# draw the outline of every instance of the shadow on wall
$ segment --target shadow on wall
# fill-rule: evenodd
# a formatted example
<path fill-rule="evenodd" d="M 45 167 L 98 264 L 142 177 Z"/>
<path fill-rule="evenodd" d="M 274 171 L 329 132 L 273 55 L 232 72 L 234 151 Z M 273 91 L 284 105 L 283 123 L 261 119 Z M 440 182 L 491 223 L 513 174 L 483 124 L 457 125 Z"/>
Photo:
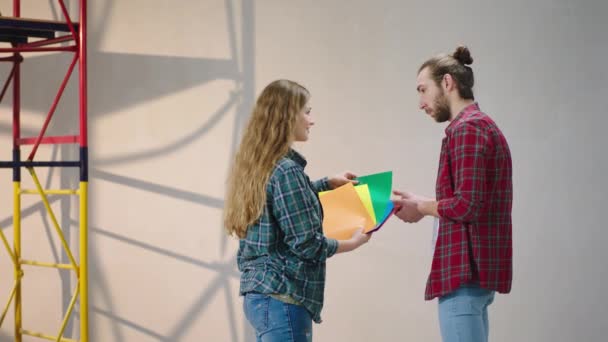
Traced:
<path fill-rule="evenodd" d="M 130 107 L 215 80 L 234 80 L 234 89 L 227 97 L 227 102 L 212 115 L 208 121 L 177 138 L 167 145 L 133 153 L 96 159 L 92 148 L 90 171 L 91 190 L 93 194 L 96 179 L 117 184 L 129 190 L 135 189 L 212 208 L 223 208 L 223 199 L 213 197 L 104 171 L 104 167 L 143 160 L 160 158 L 169 153 L 186 147 L 207 134 L 230 111 L 236 111 L 231 153 L 236 150 L 240 132 L 254 102 L 254 3 L 247 0 L 225 0 L 225 11 L 228 25 L 226 29 L 231 49 L 231 57 L 227 59 L 211 59 L 129 54 L 98 51 L 97 47 L 104 33 L 103 27 L 112 12 L 116 0 L 107 0 L 98 16 L 89 15 L 88 65 L 89 95 L 89 127 L 94 126 L 97 120 L 118 110 Z M 230 287 L 229 280 L 238 278 L 234 257 L 224 263 L 210 263 L 186 256 L 96 227 L 90 227 L 89 243 L 91 323 L 95 323 L 94 314 L 111 320 L 114 342 L 126 342 L 123 329 L 133 329 L 155 341 L 176 342 L 183 338 L 214 297 L 218 295 L 225 297 L 230 325 L 230 341 L 254 341 L 250 329 L 240 335 L 233 309 L 238 290 Z M 99 268 L 101 254 L 95 242 L 99 235 L 217 273 L 215 277 L 177 320 L 169 332 L 156 332 L 153 327 L 142 326 L 127 318 L 117 315 L 107 281 Z M 72 57 L 66 54 L 26 57 L 22 67 L 22 106 L 25 110 L 40 113 L 41 125 Z M 78 89 L 76 68 L 46 135 L 72 134 L 78 130 Z M 78 236 L 78 222 L 69 217 L 78 217 L 69 198 L 50 196 L 51 203 L 59 202 L 59 212 L 54 213 L 59 217 L 66 240 L 71 241 Z M 22 217 L 41 215 L 49 242 L 53 246 L 54 232 L 43 204 L 39 202 L 29 207 L 22 208 Z M 54 172 L 60 172 L 61 188 L 78 188 L 78 170 L 52 170 L 45 185 L 48 187 Z M 75 284 L 66 271 L 58 271 L 62 284 L 62 297 L 63 312 L 67 310 Z M 63 145 L 52 149 L 53 160 L 78 160 L 78 147 Z M 240 4 L 241 43 L 238 47 L 234 6 Z M 72 318 L 64 336 L 78 338 L 78 324 L 72 324 L 77 313 Z M 64 251 L 56 248 L 52 252 L 56 263 L 70 262 Z M 0 134 L 9 136 L 13 133 L 10 124 L 0 123 Z M 36 136 L 39 132 L 29 127 L 22 127 L 22 136 Z M 0 109 L 3 113 L 10 110 L 10 90 Z M 0 226 L 5 229 L 12 226 L 12 217 L 0 219 Z M 61 20 L 55 0 L 50 1 L 55 19 Z M 221 255 L 225 254 L 228 237 L 223 236 L 221 242 Z M 95 326 L 90 326 L 91 339 L 96 341 Z M 90 141 L 102 141 L 91 134 L 95 131 L 90 129 Z M 94 222 L 95 212 L 89 212 L 90 221 Z M 28 153 L 30 148 L 23 148 L 22 155 Z M 71 1 L 71 6 L 77 8 L 77 1 Z M 47 75 L 44 80 L 40 81 L 39 75 Z M 0 335 L 1 340 L 10 339 L 4 335 Z"/>

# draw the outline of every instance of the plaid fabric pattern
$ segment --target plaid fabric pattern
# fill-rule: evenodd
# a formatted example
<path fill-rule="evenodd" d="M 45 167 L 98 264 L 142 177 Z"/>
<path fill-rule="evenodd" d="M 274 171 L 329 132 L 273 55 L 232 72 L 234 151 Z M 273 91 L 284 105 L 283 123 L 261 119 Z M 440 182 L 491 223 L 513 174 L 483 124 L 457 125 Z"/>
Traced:
<path fill-rule="evenodd" d="M 438 237 L 424 298 L 428 300 L 448 294 L 466 283 L 476 281 L 481 287 L 501 293 L 510 293 L 512 281 L 512 165 L 510 152 L 506 139 L 492 119 L 481 111 L 477 102 L 463 109 L 445 130 L 446 135 L 442 142 L 440 160 L 436 186 L 436 195 L 440 219 Z"/>
<path fill-rule="evenodd" d="M 240 295 L 250 292 L 269 294 L 286 294 L 304 306 L 311 314 L 315 322 L 321 322 L 320 313 L 323 307 L 326 268 L 325 260 L 337 252 L 338 242 L 323 235 L 322 228 L 323 215 L 317 192 L 329 190 L 327 177 L 312 183 L 304 171 L 306 160 L 293 149 L 288 154 L 278 162 L 270 177 L 267 187 L 267 201 L 262 214 L 258 221 L 249 227 L 246 237 L 240 240 L 237 258 L 238 267 L 241 272 Z"/>

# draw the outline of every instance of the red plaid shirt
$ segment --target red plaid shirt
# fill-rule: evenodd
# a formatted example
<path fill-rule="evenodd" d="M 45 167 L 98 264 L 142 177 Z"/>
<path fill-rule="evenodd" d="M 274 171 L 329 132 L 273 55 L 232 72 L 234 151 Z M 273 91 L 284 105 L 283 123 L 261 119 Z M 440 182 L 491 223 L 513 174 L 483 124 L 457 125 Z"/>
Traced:
<path fill-rule="evenodd" d="M 491 118 L 481 112 L 478 105 L 474 103 L 462 110 L 445 130 L 447 136 L 443 139 L 436 187 L 436 195 L 440 220 L 437 240 L 430 273 L 426 288 L 425 299 L 430 300 L 447 294 L 458 288 L 463 284 L 475 281 L 483 288 L 503 293 L 510 293 L 512 278 L 512 223 L 511 219 L 512 199 L 512 168 L 510 151 L 506 139 Z"/>

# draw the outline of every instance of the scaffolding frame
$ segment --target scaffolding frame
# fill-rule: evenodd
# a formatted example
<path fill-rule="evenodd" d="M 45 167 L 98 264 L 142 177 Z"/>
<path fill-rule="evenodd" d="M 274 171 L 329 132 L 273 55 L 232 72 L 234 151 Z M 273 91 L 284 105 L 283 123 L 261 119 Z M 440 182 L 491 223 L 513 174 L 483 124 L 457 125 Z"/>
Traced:
<path fill-rule="evenodd" d="M 80 341 L 88 342 L 88 201 L 88 155 L 87 132 L 87 29 L 86 25 L 87 11 L 86 0 L 78 0 L 79 12 L 77 21 L 72 20 L 63 0 L 57 0 L 65 21 L 56 21 L 21 18 L 21 0 L 13 0 L 13 17 L 0 17 L 0 42 L 10 43 L 11 48 L 0 47 L 0 61 L 12 63 L 12 69 L 0 91 L 0 104 L 12 81 L 13 109 L 13 142 L 12 161 L 0 161 L 0 168 L 13 169 L 13 192 L 14 196 L 13 215 L 13 244 L 12 248 L 0 226 L 0 238 L 10 257 L 14 268 L 14 283 L 8 299 L 0 318 L 0 327 L 14 302 L 15 342 L 21 342 L 24 335 L 60 342 L 64 341 L 75 342 L 76 340 L 64 338 L 63 335 L 78 298 L 80 319 Z M 23 265 L 70 270 L 76 275 L 77 284 L 56 336 L 24 329 L 22 317 L 22 296 L 21 281 L 24 276 Z M 24 60 L 21 53 L 51 52 L 72 53 L 74 56 L 45 119 L 37 137 L 22 137 L 20 129 L 21 97 L 21 64 Z M 39 195 L 45 207 L 69 261 L 65 264 L 43 262 L 21 259 L 21 199 L 22 195 Z M 66 136 L 44 136 L 69 80 L 78 63 L 79 134 Z M 75 259 L 48 200 L 49 195 L 79 196 L 79 261 Z M 44 189 L 41 184 L 35 171 L 37 167 L 66 167 L 79 168 L 79 189 Z M 79 144 L 79 161 L 35 161 L 36 152 L 41 144 Z M 22 168 L 27 169 L 35 185 L 35 189 L 21 189 L 21 172 Z M 21 146 L 33 145 L 26 161 L 21 161 Z M 11 54 L 5 58 L 2 54 Z"/>

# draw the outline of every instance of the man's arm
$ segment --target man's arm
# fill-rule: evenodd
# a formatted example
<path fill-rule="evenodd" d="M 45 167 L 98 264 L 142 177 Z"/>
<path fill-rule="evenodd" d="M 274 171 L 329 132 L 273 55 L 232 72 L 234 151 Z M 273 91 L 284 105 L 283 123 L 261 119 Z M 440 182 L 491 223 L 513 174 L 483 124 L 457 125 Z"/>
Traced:
<path fill-rule="evenodd" d="M 440 217 L 462 222 L 471 222 L 476 220 L 484 206 L 486 179 L 486 155 L 489 141 L 486 132 L 480 127 L 474 123 L 466 122 L 455 128 L 449 141 L 448 146 L 454 181 L 454 197 L 443 199 L 438 202 L 421 204 L 421 209 L 430 214 L 435 211 Z"/>
<path fill-rule="evenodd" d="M 424 199 L 417 202 L 417 208 L 419 212 L 425 216 L 433 216 L 439 218 L 440 218 L 440 216 L 438 212 L 438 203 L 436 200 L 430 199 Z"/>

